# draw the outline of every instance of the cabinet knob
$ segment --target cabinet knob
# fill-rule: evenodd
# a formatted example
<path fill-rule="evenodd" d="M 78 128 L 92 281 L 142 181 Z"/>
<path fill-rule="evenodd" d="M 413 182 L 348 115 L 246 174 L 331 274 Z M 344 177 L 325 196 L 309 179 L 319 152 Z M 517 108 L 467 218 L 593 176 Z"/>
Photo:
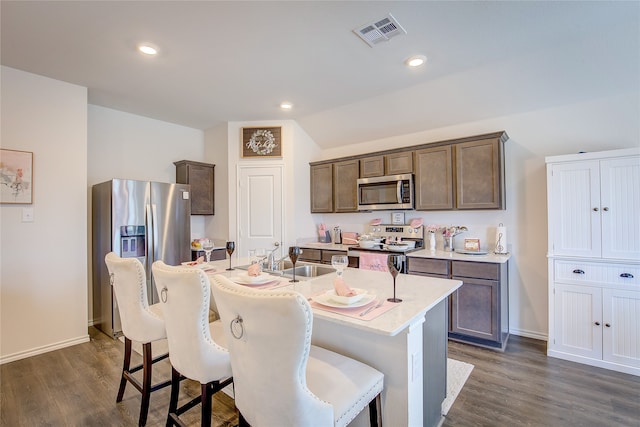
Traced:
<path fill-rule="evenodd" d="M 595 324 L 596 326 L 600 326 L 600 322 L 596 321 Z"/>
<path fill-rule="evenodd" d="M 605 211 L 609 211 L 609 208 L 608 207 L 604 207 L 603 210 Z"/>
<path fill-rule="evenodd" d="M 608 328 L 612 326 L 608 323 L 605 323 L 605 326 Z"/>
<path fill-rule="evenodd" d="M 598 212 L 599 210 L 599 208 L 598 207 L 594 207 L 593 210 L 594 212 Z"/>
<path fill-rule="evenodd" d="M 634 278 L 634 275 L 630 273 L 621 273 L 620 276 L 622 278 Z"/>
<path fill-rule="evenodd" d="M 573 273 L 578 274 L 584 274 L 586 273 L 582 270 L 580 269 L 575 269 L 574 268 Z"/>

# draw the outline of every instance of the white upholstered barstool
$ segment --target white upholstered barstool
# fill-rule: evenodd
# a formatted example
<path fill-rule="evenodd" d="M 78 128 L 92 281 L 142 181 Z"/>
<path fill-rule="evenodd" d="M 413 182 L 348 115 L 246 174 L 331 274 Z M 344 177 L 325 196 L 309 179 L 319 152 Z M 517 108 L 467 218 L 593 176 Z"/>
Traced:
<path fill-rule="evenodd" d="M 212 277 L 212 290 L 226 334 L 234 378 L 235 403 L 240 413 L 240 426 L 249 425 L 256 427 L 289 426 L 347 426 L 368 404 L 371 425 L 381 426 L 381 407 L 380 394 L 383 389 L 383 374 L 371 367 L 355 360 L 311 344 L 313 314 L 311 307 L 304 296 L 294 291 L 276 290 L 261 290 L 238 285 L 219 274 Z"/>
<path fill-rule="evenodd" d="M 212 395 L 232 382 L 230 360 L 220 320 L 209 324 L 209 313 L 211 293 L 209 280 L 206 274 L 200 269 L 170 266 L 161 261 L 156 261 L 152 267 L 155 282 L 165 320 L 172 372 L 172 386 L 167 425 L 184 425 L 178 416 L 201 402 L 201 426 L 211 426 Z M 181 376 L 197 381 L 201 384 L 201 395 L 178 408 L 178 401 Z"/>
<path fill-rule="evenodd" d="M 160 307 L 156 304 L 150 306 L 147 299 L 146 276 L 142 263 L 137 258 L 122 258 L 111 252 L 106 255 L 105 259 L 118 308 L 125 340 L 125 352 L 119 389 L 116 402 L 122 401 L 127 382 L 131 383 L 137 390 L 141 392 L 142 398 L 139 420 L 139 426 L 145 426 L 147 417 L 151 392 L 170 385 L 169 380 L 151 386 L 153 364 L 166 358 L 169 354 L 163 354 L 153 359 L 152 352 L 152 343 L 166 338 L 165 325 Z M 143 361 L 141 365 L 130 368 L 132 341 L 142 343 Z M 141 382 L 132 375 L 141 369 L 143 370 L 143 378 Z"/>

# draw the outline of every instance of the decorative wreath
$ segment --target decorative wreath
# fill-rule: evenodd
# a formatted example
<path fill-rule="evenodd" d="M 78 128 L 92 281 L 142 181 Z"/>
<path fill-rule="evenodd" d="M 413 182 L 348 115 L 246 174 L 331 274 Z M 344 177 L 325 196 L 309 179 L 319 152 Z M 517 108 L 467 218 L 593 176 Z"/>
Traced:
<path fill-rule="evenodd" d="M 259 129 L 254 132 L 251 136 L 250 140 L 246 143 L 246 147 L 250 149 L 255 153 L 261 155 L 266 155 L 272 152 L 276 146 L 276 141 L 273 135 L 270 130 Z"/>

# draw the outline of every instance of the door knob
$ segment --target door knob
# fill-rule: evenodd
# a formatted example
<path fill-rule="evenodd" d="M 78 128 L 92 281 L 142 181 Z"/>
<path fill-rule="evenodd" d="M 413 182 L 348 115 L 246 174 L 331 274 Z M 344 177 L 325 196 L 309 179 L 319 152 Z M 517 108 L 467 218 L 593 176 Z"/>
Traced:
<path fill-rule="evenodd" d="M 595 212 L 599 211 L 599 208 L 598 207 L 594 207 L 593 210 Z"/>

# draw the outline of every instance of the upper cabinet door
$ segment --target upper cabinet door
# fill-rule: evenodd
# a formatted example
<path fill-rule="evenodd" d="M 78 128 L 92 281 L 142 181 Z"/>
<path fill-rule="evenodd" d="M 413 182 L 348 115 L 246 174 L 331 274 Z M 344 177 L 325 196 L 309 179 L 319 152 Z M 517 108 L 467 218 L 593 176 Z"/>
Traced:
<path fill-rule="evenodd" d="M 310 191 L 311 213 L 326 213 L 333 212 L 333 164 L 329 163 L 328 164 L 312 165 L 310 168 L 310 183 L 311 187 Z"/>
<path fill-rule="evenodd" d="M 384 156 L 385 160 L 385 175 L 393 175 L 406 174 L 413 173 L 413 151 L 407 151 L 403 152 L 389 154 Z"/>
<path fill-rule="evenodd" d="M 549 225 L 550 233 L 553 237 L 550 251 L 556 255 L 564 255 L 588 257 L 601 257 L 601 227 L 599 178 L 599 164 L 598 160 L 567 163 L 553 164 L 549 172 L 550 187 L 549 208 Z"/>
<path fill-rule="evenodd" d="M 415 210 L 450 210 L 454 208 L 453 191 L 452 152 L 451 145 L 444 145 L 431 148 L 419 150 L 415 152 L 416 167 L 415 180 Z"/>
<path fill-rule="evenodd" d="M 384 176 L 384 158 L 383 154 L 378 156 L 373 156 L 364 158 L 360 160 L 360 178 L 376 177 L 380 176 Z"/>
<path fill-rule="evenodd" d="M 176 166 L 176 183 L 190 184 L 191 188 L 191 215 L 214 215 L 214 166 L 216 165 L 192 161 L 183 160 L 174 163 Z"/>
<path fill-rule="evenodd" d="M 357 180 L 359 176 L 359 160 L 350 160 L 346 161 L 334 163 L 333 177 L 334 187 L 335 212 L 353 212 L 357 211 Z"/>
<path fill-rule="evenodd" d="M 503 149 L 500 139 L 486 139 L 455 144 L 456 186 L 456 203 L 457 209 L 505 209 L 504 186 Z"/>
<path fill-rule="evenodd" d="M 602 227 L 602 257 L 607 258 L 640 260 L 640 156 L 626 158 L 600 160 L 600 212 Z"/>

